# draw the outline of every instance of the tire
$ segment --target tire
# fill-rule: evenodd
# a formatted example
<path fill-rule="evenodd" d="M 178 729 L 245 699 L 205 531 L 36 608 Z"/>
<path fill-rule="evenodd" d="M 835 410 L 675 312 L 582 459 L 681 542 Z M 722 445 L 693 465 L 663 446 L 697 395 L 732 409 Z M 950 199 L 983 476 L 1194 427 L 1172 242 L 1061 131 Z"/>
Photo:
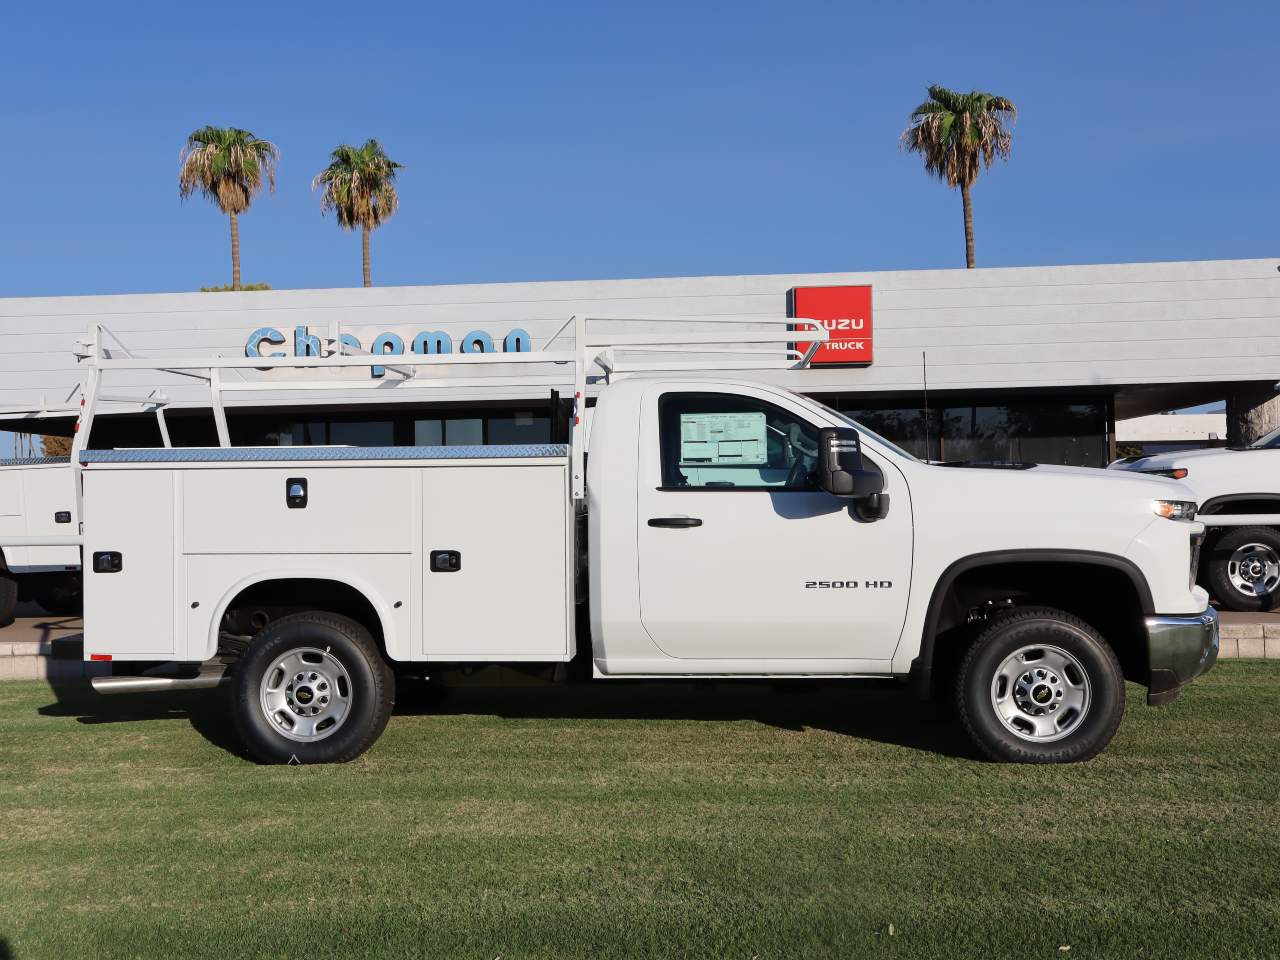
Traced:
<path fill-rule="evenodd" d="M 16 579 L 6 571 L 0 569 L 0 626 L 5 626 L 13 621 L 17 603 L 18 593 L 18 584 Z"/>
<path fill-rule="evenodd" d="M 32 589 L 33 599 L 45 610 L 54 616 L 75 617 L 82 615 L 83 611 L 82 578 L 80 574 L 56 574 L 40 577 Z"/>
<path fill-rule="evenodd" d="M 1271 610 L 1280 606 L 1280 530 L 1268 527 L 1243 527 L 1232 529 L 1217 538 L 1210 551 L 1208 561 L 1207 580 L 1210 591 L 1220 604 L 1232 610 L 1241 611 Z"/>
<path fill-rule="evenodd" d="M 1115 652 L 1091 626 L 1073 615 L 1051 608 L 1025 608 L 998 615 L 979 633 L 963 658 L 957 675 L 956 700 L 962 723 L 974 743 L 992 760 L 1026 763 L 1065 763 L 1089 760 L 1104 749 L 1117 731 L 1124 711 L 1124 678 Z"/>
<path fill-rule="evenodd" d="M 347 617 L 325 612 L 306 612 L 287 616 L 271 623 L 251 644 L 236 666 L 232 692 L 234 723 L 246 747 L 253 756 L 264 763 L 335 763 L 351 761 L 367 750 L 380 736 L 393 712 L 395 677 L 366 628 Z"/>

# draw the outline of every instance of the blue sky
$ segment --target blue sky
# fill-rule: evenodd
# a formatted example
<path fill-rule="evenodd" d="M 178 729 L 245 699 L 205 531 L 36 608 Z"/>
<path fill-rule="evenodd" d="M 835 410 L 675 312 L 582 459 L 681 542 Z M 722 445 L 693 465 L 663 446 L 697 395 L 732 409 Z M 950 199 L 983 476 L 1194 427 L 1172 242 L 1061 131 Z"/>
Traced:
<path fill-rule="evenodd" d="M 242 222 L 244 278 L 281 288 L 358 285 L 360 240 L 322 217 L 308 183 L 335 144 L 375 136 L 404 165 L 401 212 L 374 237 L 374 282 L 401 284 L 963 266 L 960 200 L 898 151 L 897 136 L 930 82 L 1004 93 L 1020 106 L 1012 161 L 986 174 L 974 191 L 979 266 L 1275 256 L 1280 212 L 1274 99 L 1280 4 L 980 4 L 976 6 L 836 3 L 384 3 L 369 7 L 279 2 L 223 9 L 173 4 L 44 4 L 8 8 L 0 76 L 0 176 L 6 186 L 0 242 L 0 296 L 193 290 L 229 280 L 227 222 L 203 199 L 178 202 L 177 157 L 187 132 L 206 123 L 242 126 L 278 143 L 283 155 L 276 195 L 262 197 Z"/>

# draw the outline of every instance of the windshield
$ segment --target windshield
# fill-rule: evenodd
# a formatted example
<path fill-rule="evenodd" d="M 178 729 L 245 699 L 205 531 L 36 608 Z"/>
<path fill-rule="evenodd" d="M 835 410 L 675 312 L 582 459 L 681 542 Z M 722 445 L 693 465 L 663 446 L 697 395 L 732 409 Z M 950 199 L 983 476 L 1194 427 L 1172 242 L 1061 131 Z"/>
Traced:
<path fill-rule="evenodd" d="M 1250 447 L 1255 449 L 1274 448 L 1280 448 L 1280 426 L 1250 445 Z"/>
<path fill-rule="evenodd" d="M 807 399 L 835 417 L 839 420 L 858 430 L 861 434 L 874 440 L 898 455 L 914 462 L 920 462 L 918 458 L 904 449 L 837 410 L 809 396 Z"/>

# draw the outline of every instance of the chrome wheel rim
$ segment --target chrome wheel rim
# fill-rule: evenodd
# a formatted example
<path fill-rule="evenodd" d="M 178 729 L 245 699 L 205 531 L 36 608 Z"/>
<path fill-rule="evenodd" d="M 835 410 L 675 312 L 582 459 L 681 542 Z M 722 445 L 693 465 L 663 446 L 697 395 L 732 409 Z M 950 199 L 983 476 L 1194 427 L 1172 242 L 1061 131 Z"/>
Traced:
<path fill-rule="evenodd" d="M 1077 658 L 1062 648 L 1051 645 L 1027 645 L 1005 658 L 997 669 L 991 685 L 991 703 L 996 715 L 1004 727 L 1020 739 L 1030 742 L 1045 743 L 1060 740 L 1077 730 L 1087 715 L 1091 704 L 1091 688 L 1087 672 Z"/>
<path fill-rule="evenodd" d="M 1249 543 L 1241 546 L 1233 552 L 1227 563 L 1227 574 L 1232 587 L 1243 596 L 1254 598 L 1265 597 L 1275 592 L 1280 585 L 1280 556 L 1273 547 L 1260 543 Z"/>
<path fill-rule="evenodd" d="M 333 735 L 347 719 L 352 705 L 352 684 L 346 668 L 326 649 L 303 647 L 292 649 L 276 659 L 264 674 L 260 686 L 261 709 L 268 722 L 281 736 L 297 742 L 316 742 Z"/>

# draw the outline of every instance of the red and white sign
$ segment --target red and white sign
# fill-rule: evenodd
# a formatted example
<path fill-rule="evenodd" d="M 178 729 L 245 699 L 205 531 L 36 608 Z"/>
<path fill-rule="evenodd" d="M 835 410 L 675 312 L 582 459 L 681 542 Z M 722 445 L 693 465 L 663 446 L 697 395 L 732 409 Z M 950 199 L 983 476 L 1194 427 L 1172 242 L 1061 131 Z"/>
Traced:
<path fill-rule="evenodd" d="M 829 333 L 829 340 L 820 347 L 812 359 L 814 365 L 845 365 L 868 366 L 873 362 L 872 286 L 868 285 L 852 286 L 806 287 L 793 288 L 788 294 L 788 316 L 820 321 Z M 809 345 L 798 342 L 797 349 L 804 350 Z"/>

